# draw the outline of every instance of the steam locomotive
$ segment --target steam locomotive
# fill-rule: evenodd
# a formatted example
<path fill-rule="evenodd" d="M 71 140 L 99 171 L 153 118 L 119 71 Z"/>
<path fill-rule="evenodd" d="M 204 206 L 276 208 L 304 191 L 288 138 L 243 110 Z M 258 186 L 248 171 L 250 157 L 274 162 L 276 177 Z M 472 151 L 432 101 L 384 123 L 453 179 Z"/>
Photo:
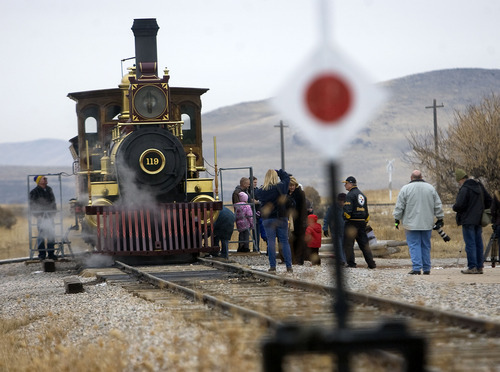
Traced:
<path fill-rule="evenodd" d="M 219 247 L 214 245 L 213 226 L 223 203 L 218 200 L 213 178 L 200 178 L 200 172 L 205 171 L 202 149 L 201 106 L 201 96 L 209 89 L 193 88 L 178 88 L 169 86 L 169 71 L 165 69 L 162 76 L 158 76 L 156 36 L 159 28 L 155 19 L 135 19 L 132 28 L 135 38 L 135 64 L 123 78 L 117 88 L 69 93 L 68 97 L 75 101 L 78 121 L 78 135 L 70 140 L 76 178 L 77 198 L 76 209 L 80 214 L 83 235 L 86 242 L 92 245 L 95 252 L 116 256 L 149 256 L 196 255 L 201 252 L 214 253 L 219 252 Z"/>

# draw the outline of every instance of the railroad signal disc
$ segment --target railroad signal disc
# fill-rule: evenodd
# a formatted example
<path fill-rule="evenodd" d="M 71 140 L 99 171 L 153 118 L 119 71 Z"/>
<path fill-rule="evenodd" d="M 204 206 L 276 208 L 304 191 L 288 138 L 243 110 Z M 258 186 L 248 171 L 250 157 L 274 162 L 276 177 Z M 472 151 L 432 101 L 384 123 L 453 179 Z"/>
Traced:
<path fill-rule="evenodd" d="M 329 47 L 321 47 L 311 55 L 287 81 L 276 97 L 273 103 L 278 112 L 289 122 L 300 130 L 315 148 L 319 148 L 328 158 L 335 159 L 340 156 L 342 150 L 353 138 L 370 117 L 374 111 L 385 99 L 385 91 L 369 82 L 368 78 L 343 56 Z"/>

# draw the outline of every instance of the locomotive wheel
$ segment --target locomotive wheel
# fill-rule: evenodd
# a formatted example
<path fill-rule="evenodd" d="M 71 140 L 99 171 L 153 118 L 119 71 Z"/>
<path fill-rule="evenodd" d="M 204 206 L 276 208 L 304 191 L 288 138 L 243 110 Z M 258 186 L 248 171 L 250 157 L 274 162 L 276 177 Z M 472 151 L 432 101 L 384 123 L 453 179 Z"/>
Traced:
<path fill-rule="evenodd" d="M 116 166 L 120 187 L 120 192 L 125 195 L 130 184 L 136 185 L 139 190 L 148 192 L 154 196 L 165 194 L 175 188 L 185 176 L 186 170 L 186 157 L 183 146 L 177 138 L 167 130 L 159 127 L 149 127 L 147 128 L 139 128 L 127 136 L 120 144 L 116 154 Z"/>
<path fill-rule="evenodd" d="M 203 194 L 202 194 L 195 197 L 190 201 L 193 202 L 212 202 L 216 200 L 212 197 L 213 196 Z M 220 211 L 219 212 L 218 210 L 214 212 L 213 221 L 214 223 L 217 219 Z M 201 224 L 205 224 L 207 222 L 200 216 L 199 215 L 199 220 Z"/>

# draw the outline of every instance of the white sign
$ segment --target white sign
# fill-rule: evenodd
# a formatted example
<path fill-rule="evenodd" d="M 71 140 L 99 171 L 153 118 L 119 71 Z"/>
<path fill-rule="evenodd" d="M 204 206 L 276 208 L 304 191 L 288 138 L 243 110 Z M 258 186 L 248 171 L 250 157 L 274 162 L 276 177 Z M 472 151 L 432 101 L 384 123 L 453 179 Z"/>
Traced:
<path fill-rule="evenodd" d="M 296 70 L 279 92 L 274 101 L 274 106 L 287 122 L 297 127 L 310 142 L 313 147 L 320 150 L 331 159 L 339 158 L 344 147 L 349 144 L 377 107 L 383 103 L 386 95 L 384 90 L 375 86 L 351 63 L 344 57 L 328 46 L 322 46 Z"/>

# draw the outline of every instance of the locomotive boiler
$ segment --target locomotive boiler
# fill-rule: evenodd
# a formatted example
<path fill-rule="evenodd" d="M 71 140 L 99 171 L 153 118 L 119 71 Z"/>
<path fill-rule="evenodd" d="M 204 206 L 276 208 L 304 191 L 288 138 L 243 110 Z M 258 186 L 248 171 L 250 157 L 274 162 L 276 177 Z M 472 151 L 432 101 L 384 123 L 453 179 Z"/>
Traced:
<path fill-rule="evenodd" d="M 159 28 L 155 19 L 135 19 L 132 28 L 135 38 L 135 64 L 123 78 L 118 88 L 71 93 L 67 96 L 75 101 L 78 120 L 78 135 L 70 140 L 77 181 L 78 203 L 81 207 L 82 231 L 86 242 L 92 245 L 95 252 L 111 255 L 130 256 L 145 256 L 196 255 L 201 252 L 216 253 L 220 248 L 214 245 L 213 226 L 222 205 L 214 191 L 214 178 L 200 178 L 200 172 L 205 170 L 202 149 L 201 96 L 209 89 L 169 87 L 169 70 L 164 70 L 161 77 L 158 73 L 156 36 Z"/>

